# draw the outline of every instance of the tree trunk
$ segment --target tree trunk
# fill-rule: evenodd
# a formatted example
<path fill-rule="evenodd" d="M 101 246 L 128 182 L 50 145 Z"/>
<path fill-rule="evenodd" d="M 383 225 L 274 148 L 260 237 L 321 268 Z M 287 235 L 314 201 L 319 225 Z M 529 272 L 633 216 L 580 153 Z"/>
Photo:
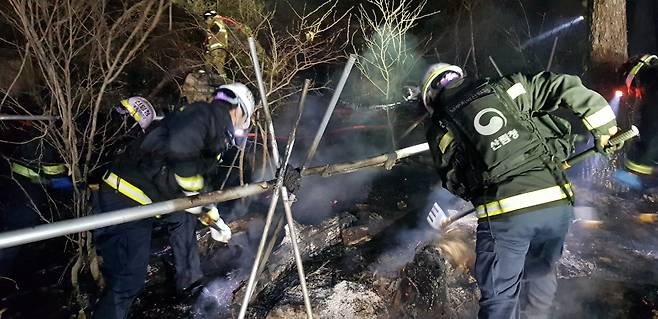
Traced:
<path fill-rule="evenodd" d="M 627 45 L 626 0 L 590 0 L 589 16 L 589 74 L 592 79 L 597 79 L 598 85 L 605 85 L 615 80 L 614 76 L 616 68 L 627 60 Z"/>

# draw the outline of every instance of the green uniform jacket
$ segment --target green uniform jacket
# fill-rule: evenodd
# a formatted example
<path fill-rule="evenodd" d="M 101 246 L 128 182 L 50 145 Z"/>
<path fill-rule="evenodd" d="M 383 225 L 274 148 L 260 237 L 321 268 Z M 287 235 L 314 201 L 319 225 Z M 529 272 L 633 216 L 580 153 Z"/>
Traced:
<path fill-rule="evenodd" d="M 436 168 L 445 187 L 454 194 L 472 202 L 475 206 L 499 202 L 514 196 L 540 190 L 558 187 L 560 192 L 565 190 L 566 178 L 556 165 L 573 153 L 573 141 L 570 124 L 566 120 L 550 114 L 561 106 L 568 108 L 582 120 L 586 128 L 595 135 L 607 134 L 609 128 L 616 125 L 615 115 L 605 99 L 597 93 L 584 87 L 579 78 L 575 76 L 544 72 L 534 75 L 514 74 L 490 81 L 492 85 L 497 86 L 509 95 L 514 104 L 511 108 L 518 110 L 522 117 L 531 119 L 543 138 L 551 154 L 543 154 L 540 158 L 526 162 L 507 173 L 494 185 L 482 185 L 482 170 L 468 152 L 468 147 L 437 118 L 439 112 L 435 112 L 427 137 Z M 443 98 L 453 96 L 458 91 L 469 90 L 478 84 L 468 79 L 454 81 L 440 93 Z M 525 206 L 519 203 L 521 197 L 515 196 L 513 210 L 518 210 L 537 205 L 531 201 Z M 534 193 L 538 196 L 542 197 L 547 193 Z M 553 163 L 550 170 L 546 163 Z M 441 105 L 432 105 L 437 110 Z"/>

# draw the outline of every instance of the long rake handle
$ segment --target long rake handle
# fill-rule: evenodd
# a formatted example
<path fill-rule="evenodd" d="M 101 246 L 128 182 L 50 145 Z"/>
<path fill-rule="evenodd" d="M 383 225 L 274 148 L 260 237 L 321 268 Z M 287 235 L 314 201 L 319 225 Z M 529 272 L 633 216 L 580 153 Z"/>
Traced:
<path fill-rule="evenodd" d="M 592 147 L 570 158 L 562 163 L 562 168 L 567 169 L 578 163 L 579 163 L 593 155 L 597 152 L 596 147 Z M 637 127 L 633 125 L 629 130 L 620 133 L 615 135 L 609 140 L 609 144 L 613 145 L 622 143 L 627 141 L 639 135 L 639 131 Z"/>

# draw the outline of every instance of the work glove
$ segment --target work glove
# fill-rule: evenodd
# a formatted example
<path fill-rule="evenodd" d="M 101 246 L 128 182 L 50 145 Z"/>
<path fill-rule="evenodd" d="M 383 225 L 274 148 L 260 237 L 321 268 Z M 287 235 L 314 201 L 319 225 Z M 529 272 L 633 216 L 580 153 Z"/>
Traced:
<path fill-rule="evenodd" d="M 286 165 L 283 181 L 283 184 L 287 189 L 289 193 L 294 193 L 300 188 L 301 172 L 301 168 L 294 168 L 290 165 Z"/>
<path fill-rule="evenodd" d="M 219 218 L 214 224 L 214 225 L 210 227 L 211 236 L 214 240 L 219 242 L 228 243 L 232 236 L 232 232 L 230 228 L 223 220 L 224 219 Z"/>
<path fill-rule="evenodd" d="M 616 134 L 619 128 L 616 127 L 611 127 L 609 130 L 609 134 L 595 135 L 595 146 L 598 152 L 607 156 L 610 156 L 622 148 L 624 144 L 623 141 L 615 144 L 610 144 L 609 142 L 610 138 Z"/>
<path fill-rule="evenodd" d="M 230 240 L 232 233 L 230 228 L 223 220 L 220 216 L 219 212 L 216 206 L 214 205 L 208 205 L 203 207 L 202 212 L 198 218 L 202 224 L 210 227 L 211 237 L 215 240 L 221 242 L 226 243 Z"/>
<path fill-rule="evenodd" d="M 404 92 L 403 91 L 405 101 L 411 101 L 418 100 L 418 99 L 420 92 L 420 88 L 416 86 L 403 86 Z"/>

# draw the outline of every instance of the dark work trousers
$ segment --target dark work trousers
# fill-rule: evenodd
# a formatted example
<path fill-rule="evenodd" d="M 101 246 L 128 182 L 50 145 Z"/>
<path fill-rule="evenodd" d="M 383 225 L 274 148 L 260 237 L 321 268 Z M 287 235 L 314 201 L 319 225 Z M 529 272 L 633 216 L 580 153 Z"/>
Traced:
<path fill-rule="evenodd" d="M 43 185 L 36 183 L 32 183 L 28 179 L 21 176 L 14 176 L 14 180 L 9 177 L 2 176 L 0 179 L 0 186 L 2 189 L 2 197 L 0 203 L 0 231 L 4 232 L 34 226 L 39 224 L 41 220 L 39 213 L 39 209 L 43 209 L 47 202 L 47 196 Z M 20 250 L 20 246 L 0 249 L 0 276 L 5 277 L 12 277 L 12 273 L 14 261 Z"/>
<path fill-rule="evenodd" d="M 144 287 L 147 271 L 151 245 L 151 237 L 154 219 L 146 219 L 127 223 L 110 226 L 94 231 L 94 239 L 97 250 L 103 261 L 101 268 L 106 282 L 106 287 L 94 311 L 93 318 L 102 319 L 126 318 L 134 300 Z M 200 265 L 195 232 L 196 216 L 185 212 L 176 212 L 163 217 L 169 232 L 169 242 L 172 248 L 176 273 L 176 287 L 179 292 L 203 277 Z M 140 205 L 110 188 L 101 186 L 96 204 L 98 211 L 105 212 Z"/>
<path fill-rule="evenodd" d="M 507 216 L 500 216 L 479 222 L 477 230 L 475 276 L 481 292 L 480 306 L 478 317 L 499 319 L 514 318 L 549 318 L 552 304 L 557 287 L 556 265 L 562 253 L 564 241 L 573 217 L 573 207 L 566 204 Z"/>

